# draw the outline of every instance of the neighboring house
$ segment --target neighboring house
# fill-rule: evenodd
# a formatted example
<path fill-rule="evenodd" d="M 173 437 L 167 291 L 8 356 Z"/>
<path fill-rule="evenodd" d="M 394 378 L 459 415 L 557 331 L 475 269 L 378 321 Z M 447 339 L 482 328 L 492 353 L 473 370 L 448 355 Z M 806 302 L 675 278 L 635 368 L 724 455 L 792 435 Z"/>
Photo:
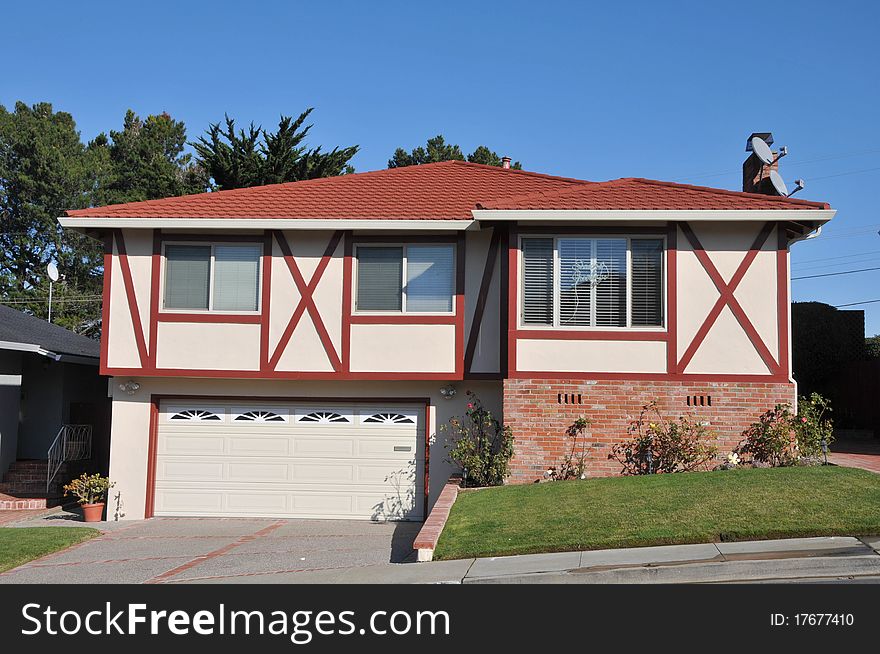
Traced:
<path fill-rule="evenodd" d="M 511 426 L 516 439 L 511 482 L 533 482 L 562 457 L 564 429 L 579 415 L 592 418 L 589 475 L 608 475 L 620 469 L 607 460 L 608 447 L 621 439 L 643 403 L 656 399 L 670 417 L 691 411 L 717 431 L 722 448 L 732 447 L 743 428 L 774 403 L 795 399 L 790 369 L 788 246 L 830 219 L 835 212 L 820 203 L 640 179 L 622 179 L 599 183 L 460 162 L 445 162 L 361 174 L 67 212 L 61 224 L 105 241 L 105 293 L 101 370 L 114 378 L 110 472 L 128 518 L 164 516 L 388 517 L 422 519 L 451 472 L 440 424 L 465 411 L 470 389 Z M 760 183 L 766 171 L 754 172 L 750 159 L 744 168 L 747 184 Z"/>
<path fill-rule="evenodd" d="M 109 401 L 106 378 L 99 376 L 99 342 L 0 304 L 0 479 L 0 508 L 12 508 L 12 497 L 43 497 L 60 494 L 60 484 L 70 480 L 63 478 L 71 459 L 76 459 L 76 466 L 91 466 L 95 471 L 106 470 L 109 453 Z M 47 489 L 49 458 L 53 459 L 56 476 L 52 489 Z M 54 442 L 56 446 L 53 458 L 48 453 Z M 71 431 L 72 424 L 88 426 Z M 59 447 L 66 437 L 65 448 Z"/>

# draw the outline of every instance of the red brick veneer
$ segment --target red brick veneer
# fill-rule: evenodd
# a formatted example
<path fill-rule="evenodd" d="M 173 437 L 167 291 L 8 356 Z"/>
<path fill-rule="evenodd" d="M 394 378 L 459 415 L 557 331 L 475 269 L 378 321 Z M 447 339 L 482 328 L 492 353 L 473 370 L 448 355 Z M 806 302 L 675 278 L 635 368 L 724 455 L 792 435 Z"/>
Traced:
<path fill-rule="evenodd" d="M 577 417 L 586 416 L 593 421 L 586 438 L 590 446 L 588 477 L 618 475 L 622 466 L 607 457 L 612 445 L 625 439 L 630 421 L 638 417 L 641 406 L 655 399 L 663 416 L 672 419 L 685 414 L 710 423 L 710 428 L 716 432 L 720 458 L 724 458 L 741 439 L 741 432 L 757 419 L 759 415 L 776 404 L 795 401 L 795 389 L 792 383 L 766 382 L 706 382 L 605 380 L 593 382 L 561 379 L 504 379 L 503 421 L 513 429 L 515 440 L 515 455 L 511 463 L 510 483 L 529 483 L 541 478 L 548 467 L 559 464 L 564 455 L 565 431 Z M 688 395 L 711 396 L 711 406 L 687 406 Z M 559 404 L 559 393 L 581 395 L 582 404 Z"/>

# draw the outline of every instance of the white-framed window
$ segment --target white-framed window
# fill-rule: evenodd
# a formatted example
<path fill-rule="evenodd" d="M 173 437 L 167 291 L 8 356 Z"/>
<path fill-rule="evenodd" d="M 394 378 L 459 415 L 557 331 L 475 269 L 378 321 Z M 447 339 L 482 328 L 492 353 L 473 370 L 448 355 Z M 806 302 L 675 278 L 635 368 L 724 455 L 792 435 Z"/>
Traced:
<path fill-rule="evenodd" d="M 356 249 L 357 268 L 356 272 L 355 311 L 363 313 L 452 313 L 454 309 L 456 254 L 454 244 L 436 244 L 358 245 Z"/>
<path fill-rule="evenodd" d="M 262 246 L 258 244 L 221 243 L 215 244 L 187 243 L 166 243 L 164 247 L 164 282 L 163 309 L 175 311 L 259 312 Z"/>
<path fill-rule="evenodd" d="M 521 274 L 521 324 L 526 327 L 585 328 L 613 329 L 618 328 L 663 328 L 665 303 L 664 290 L 664 260 L 665 240 L 661 237 L 607 236 L 522 236 L 520 243 L 522 255 Z"/>

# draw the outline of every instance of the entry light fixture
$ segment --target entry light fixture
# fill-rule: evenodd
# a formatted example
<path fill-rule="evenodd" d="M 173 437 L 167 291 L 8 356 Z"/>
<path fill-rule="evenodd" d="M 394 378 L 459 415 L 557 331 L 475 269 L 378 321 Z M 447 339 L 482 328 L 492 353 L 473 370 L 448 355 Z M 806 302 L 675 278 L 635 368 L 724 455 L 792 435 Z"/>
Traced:
<path fill-rule="evenodd" d="M 443 398 L 447 400 L 451 400 L 457 393 L 457 389 L 452 385 L 450 384 L 445 386 L 440 389 L 440 393 Z"/>
<path fill-rule="evenodd" d="M 132 380 L 129 380 L 124 383 L 120 384 L 119 389 L 131 396 L 135 394 L 140 388 L 140 384 Z"/>

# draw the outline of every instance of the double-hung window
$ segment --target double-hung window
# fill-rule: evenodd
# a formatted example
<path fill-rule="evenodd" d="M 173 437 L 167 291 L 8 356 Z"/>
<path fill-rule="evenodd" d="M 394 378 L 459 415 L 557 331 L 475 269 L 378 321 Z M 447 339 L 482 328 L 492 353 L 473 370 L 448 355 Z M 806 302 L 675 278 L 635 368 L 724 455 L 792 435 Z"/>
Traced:
<path fill-rule="evenodd" d="M 224 244 L 207 245 L 195 244 L 166 244 L 165 251 L 164 309 L 230 312 L 254 312 L 259 310 L 260 260 L 263 247 L 256 245 Z"/>
<path fill-rule="evenodd" d="M 550 326 L 560 328 L 589 328 L 663 327 L 663 259 L 664 243 L 662 238 L 624 237 L 574 237 L 524 237 L 521 242 L 522 252 L 522 302 L 521 321 L 524 326 Z"/>
<path fill-rule="evenodd" d="M 357 277 L 355 307 L 357 312 L 451 313 L 453 309 L 455 274 L 455 247 L 450 244 L 408 244 L 394 245 L 358 246 L 356 254 L 357 262 Z"/>

